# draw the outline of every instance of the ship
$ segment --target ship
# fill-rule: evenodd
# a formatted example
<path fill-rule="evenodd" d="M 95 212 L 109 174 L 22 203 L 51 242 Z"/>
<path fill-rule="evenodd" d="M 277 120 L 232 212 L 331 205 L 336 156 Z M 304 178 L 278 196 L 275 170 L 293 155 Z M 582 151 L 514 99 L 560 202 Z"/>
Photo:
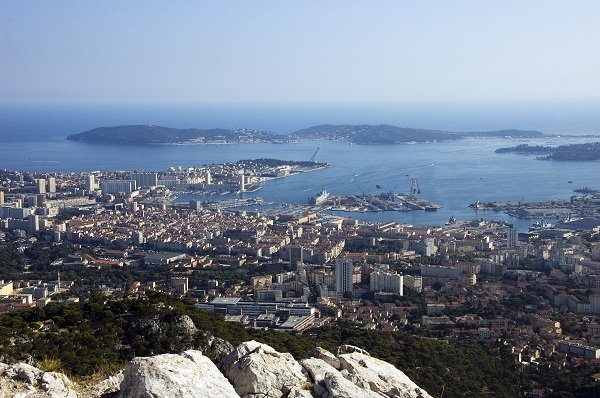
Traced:
<path fill-rule="evenodd" d="M 309 198 L 308 202 L 312 205 L 319 205 L 325 202 L 328 198 L 330 194 L 326 191 L 323 188 L 320 193 Z"/>

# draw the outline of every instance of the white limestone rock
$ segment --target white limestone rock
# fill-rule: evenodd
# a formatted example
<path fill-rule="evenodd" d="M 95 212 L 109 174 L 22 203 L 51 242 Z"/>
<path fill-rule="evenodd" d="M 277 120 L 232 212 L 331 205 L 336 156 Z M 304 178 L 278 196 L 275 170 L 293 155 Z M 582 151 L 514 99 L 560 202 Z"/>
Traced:
<path fill-rule="evenodd" d="M 339 355 L 341 366 L 347 373 L 345 377 L 355 385 L 361 386 L 391 398 L 432 398 L 429 394 L 419 387 L 402 372 L 394 366 L 386 362 L 359 351 Z"/>
<path fill-rule="evenodd" d="M 286 397 L 294 387 L 301 388 L 311 383 L 301 365 L 288 353 L 279 353 L 269 346 L 252 340 L 241 344 L 224 359 L 221 367 L 225 375 L 240 396 L 245 397 L 277 398 Z"/>
<path fill-rule="evenodd" d="M 124 378 L 121 383 L 120 398 L 151 398 L 160 397 L 179 398 L 190 397 L 201 398 L 236 397 L 237 395 L 234 389 L 213 363 L 199 351 L 190 350 L 179 354 L 165 354 L 152 357 L 142 357 L 133 359 L 126 368 L 123 374 Z"/>
<path fill-rule="evenodd" d="M 327 391 L 326 394 L 320 395 L 319 398 L 325 398 L 323 397 L 334 398 L 360 397 L 362 398 L 386 398 L 386 396 L 361 387 L 354 384 L 339 374 L 327 374 L 321 382 Z"/>
<path fill-rule="evenodd" d="M 72 384 L 68 378 L 62 374 L 54 372 L 45 372 L 33 366 L 23 363 L 18 363 L 8 367 L 2 363 L 3 372 L 1 380 L 2 388 L 0 392 L 7 397 L 38 398 L 77 398 L 77 395 L 72 388 Z"/>
<path fill-rule="evenodd" d="M 120 391 L 122 381 L 124 380 L 124 370 L 123 370 L 103 380 L 92 388 L 90 395 L 94 397 L 101 397 L 117 393 Z"/>
<path fill-rule="evenodd" d="M 321 359 L 336 369 L 340 369 L 340 361 L 335 355 L 321 347 L 317 347 L 312 350 L 307 354 L 307 358 L 317 358 Z"/>

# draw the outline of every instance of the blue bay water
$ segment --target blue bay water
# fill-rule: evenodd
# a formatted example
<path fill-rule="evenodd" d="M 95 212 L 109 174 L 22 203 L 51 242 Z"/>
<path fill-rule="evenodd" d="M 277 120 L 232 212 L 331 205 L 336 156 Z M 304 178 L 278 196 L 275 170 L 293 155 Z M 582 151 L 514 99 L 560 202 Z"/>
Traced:
<path fill-rule="evenodd" d="M 104 125 L 151 123 L 177 127 L 251 127 L 284 132 L 321 123 L 377 123 L 376 118 L 387 119 L 379 121 L 399 125 L 455 130 L 467 130 L 511 128 L 536 128 L 548 132 L 594 133 L 599 124 L 593 116 L 577 121 L 581 127 L 563 130 L 540 128 L 546 121 L 532 119 L 527 122 L 488 119 L 481 122 L 482 113 L 470 118 L 464 113 L 464 124 L 444 127 L 437 124 L 453 124 L 448 120 L 428 120 L 423 111 L 399 109 L 412 115 L 413 122 L 402 123 L 393 120 L 391 109 L 362 110 L 363 117 L 350 109 L 308 108 L 297 110 L 285 108 L 204 108 L 197 110 L 186 108 L 151 109 L 147 108 L 39 108 L 0 108 L 0 137 L 2 144 L 0 155 L 0 168 L 28 171 L 160 170 L 173 166 L 198 166 L 211 163 L 234 162 L 241 159 L 272 157 L 290 160 L 308 160 L 318 147 L 317 160 L 329 163 L 334 167 L 270 182 L 259 191 L 246 196 L 259 196 L 271 202 L 305 203 L 307 198 L 323 188 L 334 194 L 356 194 L 376 191 L 376 184 L 384 190 L 409 191 L 409 178 L 417 178 L 424 197 L 444 207 L 437 212 L 380 213 L 350 214 L 354 217 L 375 221 L 395 220 L 416 225 L 440 225 L 453 216 L 459 219 L 504 219 L 515 223 L 522 230 L 532 223 L 528 220 L 514 220 L 501 213 L 476 213 L 467 206 L 474 201 L 569 199 L 574 188 L 585 186 L 600 188 L 600 162 L 551 162 L 514 154 L 494 154 L 496 148 L 524 143 L 557 145 L 580 142 L 589 142 L 595 139 L 574 136 L 549 137 L 535 140 L 469 139 L 446 143 L 383 146 L 379 145 L 352 145 L 341 142 L 310 141 L 294 144 L 120 146 L 83 144 L 65 140 L 65 135 Z"/>

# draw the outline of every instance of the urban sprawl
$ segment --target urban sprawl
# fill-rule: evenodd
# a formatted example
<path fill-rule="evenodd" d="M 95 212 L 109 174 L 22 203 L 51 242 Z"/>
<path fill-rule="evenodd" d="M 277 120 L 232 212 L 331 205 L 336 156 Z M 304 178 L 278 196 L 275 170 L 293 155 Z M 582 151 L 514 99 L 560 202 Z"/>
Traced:
<path fill-rule="evenodd" d="M 267 328 L 299 332 L 329 323 L 345 321 L 364 328 L 388 331 L 405 330 L 442 339 L 484 339 L 511 346 L 517 362 L 530 366 L 572 366 L 600 358 L 600 196 L 589 194 L 584 198 L 590 216 L 552 224 L 540 222 L 526 232 L 502 222 L 449 220 L 444 226 L 420 227 L 395 223 L 360 223 L 355 219 L 328 215 L 316 202 L 302 206 L 283 205 L 266 211 L 248 210 L 247 205 L 263 203 L 257 198 L 219 201 L 219 194 L 253 191 L 272 178 L 280 178 L 322 167 L 281 162 L 248 161 L 195 168 L 174 168 L 161 172 L 28 173 L 0 170 L 0 242 L 14 244 L 22 254 L 33 247 L 43 251 L 56 246 L 67 247 L 65 255 L 47 264 L 53 276 L 50 280 L 28 279 L 30 264 L 38 259 L 27 257 L 18 279 L 0 281 L 0 313 L 47 305 L 52 302 L 78 302 L 71 290 L 77 288 L 78 280 L 63 280 L 60 273 L 72 275 L 89 268 L 105 272 L 118 268 L 130 268 L 145 277 L 122 284 L 103 283 L 93 287 L 116 299 L 163 290 L 195 301 L 200 308 L 224 315 L 226 321 L 239 322 L 249 328 Z M 200 191 L 214 197 L 214 201 L 173 202 L 178 191 Z"/>

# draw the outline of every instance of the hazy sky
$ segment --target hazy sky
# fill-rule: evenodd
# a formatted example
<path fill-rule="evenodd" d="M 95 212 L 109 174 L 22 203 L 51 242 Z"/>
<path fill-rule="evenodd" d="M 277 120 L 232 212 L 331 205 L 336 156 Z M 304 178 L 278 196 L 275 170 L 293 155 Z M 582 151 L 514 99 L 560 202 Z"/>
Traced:
<path fill-rule="evenodd" d="M 206 103 L 480 101 L 581 98 L 600 98 L 600 0 L 531 1 L 489 0 L 457 1 L 160 1 L 28 1 L 0 0 L 0 102 L 155 103 Z"/>

